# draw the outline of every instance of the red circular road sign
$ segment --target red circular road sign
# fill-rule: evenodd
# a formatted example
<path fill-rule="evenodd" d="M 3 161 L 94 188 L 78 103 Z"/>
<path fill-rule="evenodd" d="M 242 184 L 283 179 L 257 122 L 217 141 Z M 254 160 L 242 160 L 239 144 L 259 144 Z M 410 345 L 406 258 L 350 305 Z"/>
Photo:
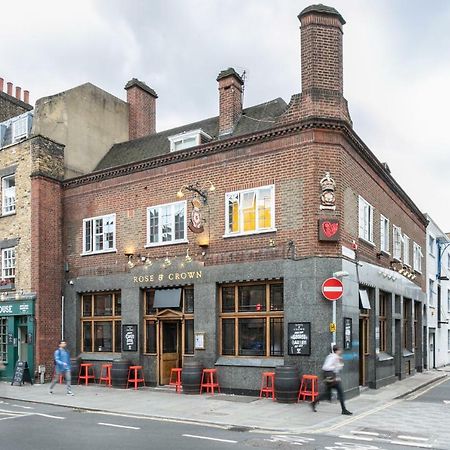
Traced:
<path fill-rule="evenodd" d="M 338 279 L 333 277 L 325 280 L 322 286 L 322 292 L 324 297 L 328 300 L 333 301 L 337 300 L 341 298 L 343 294 L 343 283 Z"/>

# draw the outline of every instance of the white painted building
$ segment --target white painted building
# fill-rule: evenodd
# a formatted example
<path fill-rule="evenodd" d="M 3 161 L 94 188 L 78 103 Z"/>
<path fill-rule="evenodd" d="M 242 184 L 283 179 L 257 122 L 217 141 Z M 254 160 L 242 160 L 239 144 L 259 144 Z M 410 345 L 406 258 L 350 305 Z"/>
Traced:
<path fill-rule="evenodd" d="M 450 273 L 450 239 L 437 225 L 427 213 L 428 222 L 427 231 L 426 262 L 427 278 L 427 301 L 424 313 L 424 323 L 426 327 L 426 334 L 427 338 L 425 341 L 427 346 L 426 353 L 426 367 L 431 368 L 441 367 L 450 363 Z"/>

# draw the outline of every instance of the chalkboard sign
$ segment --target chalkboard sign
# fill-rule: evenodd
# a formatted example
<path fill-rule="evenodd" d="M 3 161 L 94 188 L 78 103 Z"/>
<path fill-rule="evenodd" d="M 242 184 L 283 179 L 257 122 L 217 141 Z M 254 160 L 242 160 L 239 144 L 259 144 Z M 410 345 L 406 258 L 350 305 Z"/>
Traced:
<path fill-rule="evenodd" d="M 352 349 L 352 319 L 350 318 L 344 318 L 344 347 L 343 345 L 344 350 L 348 350 Z"/>
<path fill-rule="evenodd" d="M 138 334 L 138 328 L 135 324 L 133 325 L 122 325 L 122 351 L 130 351 L 137 352 Z"/>
<path fill-rule="evenodd" d="M 288 323 L 288 351 L 289 355 L 300 355 L 309 356 L 311 353 L 311 329 L 310 322 L 299 322 L 295 323 Z"/>
<path fill-rule="evenodd" d="M 22 383 L 28 382 L 31 384 L 33 384 L 28 365 L 29 364 L 25 361 L 17 361 L 16 365 L 15 366 L 14 374 L 11 383 L 11 385 L 17 384 L 22 385 Z"/>

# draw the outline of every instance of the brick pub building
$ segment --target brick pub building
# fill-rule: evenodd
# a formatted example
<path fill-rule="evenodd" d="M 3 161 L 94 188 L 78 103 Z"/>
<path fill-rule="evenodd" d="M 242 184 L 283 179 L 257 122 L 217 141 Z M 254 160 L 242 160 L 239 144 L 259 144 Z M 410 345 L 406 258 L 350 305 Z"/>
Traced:
<path fill-rule="evenodd" d="M 218 75 L 219 116 L 158 133 L 155 129 L 156 92 L 135 78 L 126 85 L 130 112 L 130 140 L 113 146 L 92 173 L 63 181 L 64 248 L 66 267 L 64 288 L 66 336 L 82 359 L 99 363 L 124 358 L 143 365 L 148 384 L 167 384 L 170 370 L 192 357 L 218 370 L 222 388 L 237 391 L 257 391 L 262 371 L 286 364 L 298 365 L 301 373 L 318 373 L 331 344 L 332 303 L 322 297 L 322 282 L 338 272 L 343 276 L 344 295 L 337 303 L 336 342 L 345 348 L 345 389 L 353 396 L 362 384 L 375 388 L 422 369 L 422 304 L 425 290 L 422 260 L 427 220 L 390 174 L 388 166 L 380 162 L 354 131 L 343 91 L 342 39 L 344 20 L 335 9 L 320 5 L 305 8 L 299 16 L 301 27 L 301 93 L 292 96 L 289 105 L 279 98 L 244 109 L 242 104 L 243 78 L 230 68 Z M 122 339 L 122 325 L 129 325 L 138 337 L 136 347 Z M 300 341 L 294 340 L 295 329 L 302 331 Z"/>

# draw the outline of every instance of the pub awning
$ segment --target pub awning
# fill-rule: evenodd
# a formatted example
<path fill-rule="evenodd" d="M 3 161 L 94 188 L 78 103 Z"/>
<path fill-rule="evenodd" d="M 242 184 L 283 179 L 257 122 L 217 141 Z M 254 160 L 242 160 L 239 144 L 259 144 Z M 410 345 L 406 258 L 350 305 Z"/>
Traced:
<path fill-rule="evenodd" d="M 367 290 L 363 289 L 360 289 L 359 292 L 360 304 L 360 308 L 363 309 L 371 309 L 370 303 L 368 295 Z"/>
<path fill-rule="evenodd" d="M 175 289 L 159 289 L 155 291 L 154 305 L 152 306 L 155 308 L 179 308 L 180 306 L 182 288 L 177 288 Z"/>

